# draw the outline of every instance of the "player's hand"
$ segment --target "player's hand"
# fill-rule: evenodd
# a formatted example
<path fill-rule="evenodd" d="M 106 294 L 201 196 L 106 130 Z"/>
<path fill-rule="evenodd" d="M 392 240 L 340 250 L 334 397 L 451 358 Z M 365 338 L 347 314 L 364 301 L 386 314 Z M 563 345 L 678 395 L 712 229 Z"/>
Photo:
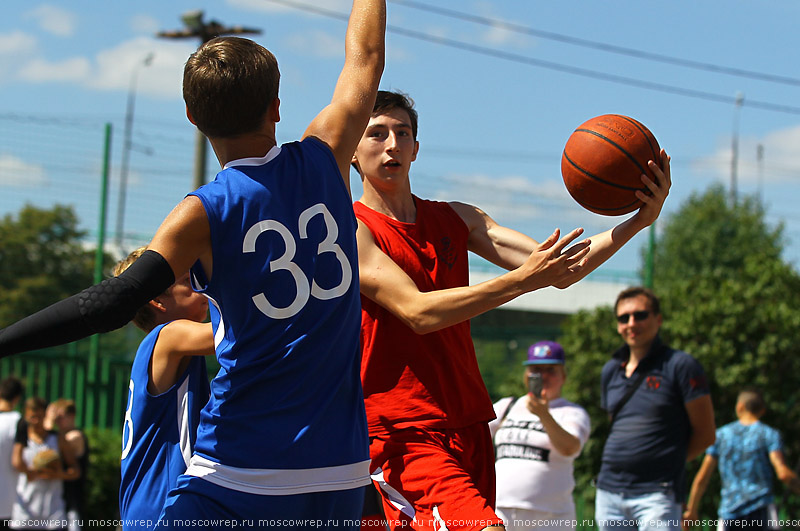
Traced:
<path fill-rule="evenodd" d="M 553 234 L 538 246 L 519 269 L 524 276 L 523 287 L 527 292 L 553 285 L 568 285 L 580 279 L 581 269 L 585 264 L 585 258 L 590 248 L 590 240 L 586 239 L 568 247 L 567 246 L 583 233 L 583 228 L 577 228 L 559 240 L 560 230 L 556 229 Z"/>
<path fill-rule="evenodd" d="M 664 149 L 660 150 L 660 165 L 653 161 L 648 161 L 648 166 L 653 173 L 657 182 L 655 182 L 646 175 L 642 174 L 642 181 L 651 193 L 648 194 L 641 191 L 636 191 L 635 196 L 644 203 L 635 216 L 646 226 L 651 225 L 659 216 L 671 187 L 671 174 L 670 165 L 671 157 L 668 156 Z"/>

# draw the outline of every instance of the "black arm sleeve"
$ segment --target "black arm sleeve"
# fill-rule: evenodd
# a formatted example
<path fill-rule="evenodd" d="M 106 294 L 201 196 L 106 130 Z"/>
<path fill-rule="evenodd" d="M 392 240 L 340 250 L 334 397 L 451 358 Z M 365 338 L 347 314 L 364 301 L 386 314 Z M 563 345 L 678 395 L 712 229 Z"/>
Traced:
<path fill-rule="evenodd" d="M 164 258 L 156 252 L 148 250 L 121 275 L 108 279 L 77 294 L 56 303 L 0 331 L 0 358 L 16 353 L 44 348 L 71 342 L 99 332 L 107 332 L 123 326 L 134 317 L 139 308 L 163 292 L 174 283 L 174 275 L 171 268 Z"/>

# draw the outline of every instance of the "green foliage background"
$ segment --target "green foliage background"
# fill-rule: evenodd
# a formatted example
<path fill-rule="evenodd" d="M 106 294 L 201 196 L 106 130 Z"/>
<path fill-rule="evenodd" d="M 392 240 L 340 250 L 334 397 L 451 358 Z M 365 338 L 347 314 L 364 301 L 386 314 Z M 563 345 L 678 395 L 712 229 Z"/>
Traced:
<path fill-rule="evenodd" d="M 658 221 L 660 231 L 654 256 L 654 289 L 661 299 L 664 318 L 662 336 L 667 343 L 690 353 L 703 364 L 709 379 L 718 427 L 735 420 L 734 407 L 737 394 L 745 386 L 757 386 L 764 394 L 769 410 L 762 421 L 782 431 L 788 465 L 800 463 L 800 416 L 798 382 L 800 371 L 800 347 L 796 338 L 800 327 L 800 277 L 795 269 L 782 261 L 783 226 L 771 227 L 764 222 L 764 210 L 755 197 L 744 197 L 733 207 L 723 187 L 719 186 L 694 195 L 672 215 Z M 568 374 L 563 395 L 586 408 L 592 420 L 591 436 L 575 466 L 576 496 L 593 500 L 592 480 L 599 470 L 603 444 L 608 432 L 607 413 L 600 409 L 600 373 L 604 364 L 621 344 L 610 302 L 608 306 L 571 315 L 563 323 L 559 340 L 569 355 Z M 488 371 L 487 386 L 494 397 L 501 388 L 506 395 L 509 381 L 520 377 L 519 362 L 525 354 L 519 352 L 504 373 L 495 367 Z M 715 518 L 719 495 L 719 477 L 716 473 L 703 499 L 701 517 Z M 800 499 L 786 494 L 776 479 L 776 494 L 784 514 L 799 515 Z M 701 462 L 700 457 L 688 465 L 687 477 L 690 482 Z M 482 371 L 488 360 L 479 350 Z M 519 385 L 517 394 L 524 392 Z"/>
<path fill-rule="evenodd" d="M 660 220 L 654 262 L 654 289 L 661 299 L 664 318 L 662 335 L 666 342 L 697 357 L 708 373 L 718 426 L 734 420 L 734 401 L 741 387 L 754 386 L 761 388 L 770 409 L 763 420 L 783 432 L 786 458 L 791 467 L 800 461 L 800 414 L 797 376 L 800 372 L 800 346 L 796 340 L 800 324 L 800 277 L 792 265 L 782 262 L 783 228 L 766 225 L 763 208 L 755 198 L 745 197 L 732 206 L 722 186 L 693 195 L 674 215 Z M 561 322 L 536 320 L 542 316 L 517 316 L 511 332 L 499 332 L 508 314 L 474 322 L 473 332 L 481 370 L 492 398 L 523 394 L 521 363 L 528 345 L 539 339 L 556 339 L 563 344 L 569 355 L 568 376 L 563 395 L 586 408 L 592 420 L 592 434 L 576 464 L 576 498 L 587 503 L 584 517 L 590 518 L 594 491 L 592 481 L 598 470 L 608 427 L 607 414 L 600 409 L 600 370 L 620 342 L 610 305 L 573 314 Z M 93 282 L 94 252 L 85 250 L 73 210 L 59 205 L 49 210 L 26 206 L 16 219 L 7 215 L 0 223 L 0 327 L 87 287 Z M 89 431 L 93 451 L 87 518 L 114 518 L 118 508 L 120 434 L 115 430 Z M 103 352 L 132 356 L 130 331 L 123 330 L 103 337 Z M 701 517 L 714 518 L 718 501 L 719 482 L 716 474 L 703 501 Z M 799 515 L 800 501 L 777 486 L 778 500 L 783 502 L 784 514 Z M 700 460 L 690 463 L 688 478 L 692 479 Z M 107 272 L 112 260 L 106 256 L 103 270 Z"/>

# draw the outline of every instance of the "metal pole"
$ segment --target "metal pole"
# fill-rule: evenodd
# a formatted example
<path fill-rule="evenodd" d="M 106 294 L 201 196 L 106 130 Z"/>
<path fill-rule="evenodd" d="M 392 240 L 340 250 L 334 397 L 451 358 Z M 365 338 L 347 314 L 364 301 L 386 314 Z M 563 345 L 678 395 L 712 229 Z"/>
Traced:
<path fill-rule="evenodd" d="M 649 228 L 649 238 L 644 275 L 644 286 L 650 289 L 653 289 L 654 277 L 654 264 L 655 242 L 655 221 Z"/>
<path fill-rule="evenodd" d="M 764 148 L 763 144 L 758 144 L 756 153 L 757 157 L 758 171 L 758 194 L 759 202 L 763 205 L 763 174 L 764 152 Z"/>
<path fill-rule="evenodd" d="M 127 253 L 123 247 L 123 232 L 127 185 L 129 166 L 130 154 L 132 146 L 132 132 L 138 70 L 141 65 L 147 66 L 151 64 L 154 54 L 148 54 L 140 65 L 136 65 L 131 76 L 126 109 L 124 134 L 123 135 L 123 144 L 120 174 L 120 183 L 115 234 L 115 242 L 117 249 L 123 256 Z"/>
<path fill-rule="evenodd" d="M 199 38 L 201 43 L 205 43 L 215 37 L 222 35 L 260 34 L 262 30 L 237 26 L 226 26 L 215 20 L 204 21 L 204 13 L 201 9 L 183 13 L 181 19 L 185 26 L 184 30 L 158 32 L 156 36 L 167 38 Z M 205 184 L 205 179 L 207 159 L 207 139 L 198 129 L 196 133 L 193 184 L 193 190 Z"/>
<path fill-rule="evenodd" d="M 204 134 L 198 129 L 196 130 L 195 153 L 194 168 L 193 189 L 196 189 L 202 186 L 206 183 L 205 179 L 207 159 L 207 140 Z"/>
<path fill-rule="evenodd" d="M 105 133 L 100 202 L 100 211 L 98 223 L 98 238 L 95 256 L 94 283 L 102 282 L 103 270 L 104 247 L 106 226 L 106 216 L 108 197 L 108 187 L 112 130 L 112 125 L 108 122 L 105 126 Z M 87 401 L 86 416 L 84 420 L 86 426 L 96 426 L 94 417 L 95 397 L 97 393 L 96 385 L 97 381 L 97 364 L 99 353 L 99 337 L 96 333 L 90 337 L 90 344 L 87 377 Z"/>
<path fill-rule="evenodd" d="M 744 101 L 744 97 L 742 93 L 737 93 L 735 103 L 734 117 L 732 137 L 731 177 L 730 192 L 730 202 L 732 207 L 737 204 L 737 193 L 738 168 L 739 118 L 740 110 Z"/>

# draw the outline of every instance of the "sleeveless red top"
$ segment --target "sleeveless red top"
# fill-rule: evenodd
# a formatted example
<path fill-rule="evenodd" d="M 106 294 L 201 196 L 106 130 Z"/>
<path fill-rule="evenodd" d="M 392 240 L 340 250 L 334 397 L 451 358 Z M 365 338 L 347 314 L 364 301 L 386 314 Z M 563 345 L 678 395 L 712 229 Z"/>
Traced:
<path fill-rule="evenodd" d="M 418 335 L 386 309 L 362 295 L 362 320 L 361 335 L 362 357 L 361 372 L 370 436 L 410 427 L 457 428 L 494 419 L 492 403 L 480 374 L 470 333 L 470 323 L 466 321 L 432 333 Z M 403 223 L 377 212 L 358 202 L 354 204 L 355 214 L 370 230 L 378 247 L 403 269 L 423 292 L 468 285 L 469 273 L 467 255 L 468 228 L 460 217 L 447 203 L 423 200 L 415 197 L 417 215 L 415 223 Z"/>

